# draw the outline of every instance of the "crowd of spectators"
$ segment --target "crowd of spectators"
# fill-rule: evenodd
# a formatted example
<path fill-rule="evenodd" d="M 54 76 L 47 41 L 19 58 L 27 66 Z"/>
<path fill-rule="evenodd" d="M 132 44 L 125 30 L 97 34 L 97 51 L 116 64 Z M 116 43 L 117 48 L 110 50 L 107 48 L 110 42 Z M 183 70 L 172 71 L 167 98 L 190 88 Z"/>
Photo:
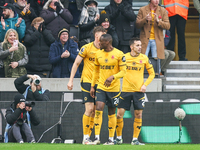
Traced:
<path fill-rule="evenodd" d="M 92 33 L 95 26 L 103 26 L 107 33 L 111 35 L 113 39 L 113 46 L 117 48 L 125 53 L 130 52 L 129 40 L 133 37 L 140 37 L 142 42 L 142 53 L 145 53 L 147 49 L 153 52 L 154 48 L 149 46 L 152 37 L 156 42 L 155 46 L 156 52 L 155 58 L 164 59 L 168 55 L 164 51 L 164 41 L 163 30 L 166 29 L 171 31 L 171 38 L 169 43 L 166 48 L 173 51 L 174 29 L 169 27 L 173 20 L 171 15 L 169 19 L 166 9 L 158 5 L 160 0 L 150 0 L 148 5 L 140 8 L 138 15 L 136 16 L 132 7 L 132 0 L 110 0 L 110 4 L 105 7 L 103 11 L 99 12 L 98 7 L 98 1 L 94 0 L 12 0 L 2 0 L 0 3 L 0 13 L 1 17 L 0 28 L 0 77 L 18 77 L 27 73 L 30 74 L 37 74 L 43 77 L 64 78 L 69 77 L 71 68 L 79 50 L 84 45 L 93 41 L 94 37 Z M 79 28 L 79 34 L 78 39 L 74 36 L 70 35 L 70 26 L 75 26 Z M 179 50 L 179 60 L 187 60 L 185 57 L 185 52 Z M 18 74 L 12 75 L 13 70 L 18 70 Z M 78 74 L 74 77 L 80 77 L 81 71 Z M 13 43 L 18 40 L 17 46 Z M 179 42 L 180 46 L 185 43 Z M 11 41 L 11 36 L 15 36 Z M 10 28 L 12 32 L 8 33 Z M 163 1 L 168 4 L 167 0 Z M 160 71 L 166 70 L 161 68 Z M 183 38 L 181 35 L 179 38 Z M 20 56 L 18 58 L 14 56 Z"/>

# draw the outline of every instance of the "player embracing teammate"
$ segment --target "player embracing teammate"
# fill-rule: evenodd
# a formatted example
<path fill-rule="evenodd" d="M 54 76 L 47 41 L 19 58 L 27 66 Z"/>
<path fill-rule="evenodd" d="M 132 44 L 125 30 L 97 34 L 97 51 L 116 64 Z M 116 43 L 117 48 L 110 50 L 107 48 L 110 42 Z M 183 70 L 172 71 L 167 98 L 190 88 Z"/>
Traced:
<path fill-rule="evenodd" d="M 89 145 L 95 145 L 100 144 L 100 134 L 103 117 L 102 116 L 105 103 L 108 107 L 108 120 L 109 140 L 103 145 L 109 145 L 120 144 L 123 142 L 122 137 L 123 121 L 123 117 L 125 110 L 130 110 L 131 104 L 133 101 L 135 119 L 133 125 L 134 130 L 133 137 L 131 144 L 134 145 L 145 145 L 138 141 L 138 137 L 141 130 L 142 122 L 142 113 L 145 106 L 144 95 L 147 85 L 149 85 L 154 78 L 155 74 L 153 67 L 147 56 L 141 53 L 141 42 L 139 38 L 131 38 L 130 43 L 131 52 L 125 54 L 121 51 L 113 47 L 112 46 L 112 37 L 108 34 L 104 34 L 102 29 L 101 37 L 100 35 L 93 44 L 99 42 L 99 47 L 95 51 L 94 63 L 92 67 L 93 74 L 90 73 L 90 82 L 84 82 L 84 68 L 83 71 L 81 81 L 81 87 L 86 110 L 83 116 L 83 140 L 82 144 Z M 84 46 L 80 51 L 78 57 L 76 58 L 81 60 L 76 60 L 73 66 L 70 78 L 68 85 L 68 89 L 73 89 L 73 78 L 76 70 L 81 61 L 84 60 L 84 64 L 88 58 L 87 57 L 95 47 L 91 47 L 89 51 L 86 52 L 87 48 Z M 95 140 L 92 142 L 90 139 L 90 129 L 92 129 L 95 123 Z M 144 69 L 146 68 L 149 74 L 148 79 L 144 83 Z M 120 78 L 124 77 L 123 78 L 122 93 L 120 91 Z M 118 137 L 114 140 L 115 129 Z M 115 111 L 117 106 L 118 107 L 117 114 L 116 118 Z M 93 113 L 95 109 L 95 116 L 93 120 Z M 83 82 L 84 83 L 88 83 L 88 86 L 84 86 Z M 96 102 L 96 111 L 94 103 L 95 104 Z M 97 88 L 95 86 L 98 82 Z M 91 102 L 93 101 L 95 97 L 95 102 Z M 92 101 L 87 101 L 90 99 Z"/>

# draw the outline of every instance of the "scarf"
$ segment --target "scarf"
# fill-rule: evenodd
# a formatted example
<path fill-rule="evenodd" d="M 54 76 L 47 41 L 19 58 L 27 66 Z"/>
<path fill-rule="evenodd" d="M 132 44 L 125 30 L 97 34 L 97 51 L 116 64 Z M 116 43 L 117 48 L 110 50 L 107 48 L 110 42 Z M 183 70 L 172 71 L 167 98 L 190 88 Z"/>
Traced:
<path fill-rule="evenodd" d="M 82 10 L 79 23 L 80 25 L 83 24 L 87 24 L 89 19 L 89 21 L 95 20 L 93 19 L 95 18 L 98 13 L 99 15 L 99 11 L 97 7 L 96 8 L 90 7 L 88 7 L 84 6 Z"/>

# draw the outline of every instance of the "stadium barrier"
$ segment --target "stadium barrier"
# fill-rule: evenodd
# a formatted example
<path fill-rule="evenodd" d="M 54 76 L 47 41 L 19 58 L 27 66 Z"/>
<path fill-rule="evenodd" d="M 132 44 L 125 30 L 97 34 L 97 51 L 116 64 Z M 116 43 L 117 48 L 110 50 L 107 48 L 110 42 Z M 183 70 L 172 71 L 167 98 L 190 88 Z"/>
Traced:
<path fill-rule="evenodd" d="M 145 109 L 143 115 L 143 124 L 140 136 L 139 138 L 141 142 L 150 143 L 173 143 L 179 140 L 179 122 L 174 116 L 174 112 L 177 107 L 180 107 L 184 109 L 186 113 L 186 117 L 182 122 L 182 130 L 181 143 L 200 143 L 200 128 L 199 130 L 200 122 L 200 104 L 198 98 L 200 93 L 196 92 L 186 92 L 182 93 L 175 92 L 161 93 L 147 93 L 147 97 L 148 101 L 145 105 Z M 65 93 L 64 98 L 63 110 L 70 101 L 73 101 L 69 105 L 62 119 L 62 130 L 61 135 L 63 139 L 74 139 L 78 143 L 82 143 L 82 116 L 84 112 L 84 106 L 81 100 L 81 91 L 76 93 Z M 41 121 L 41 124 L 37 126 L 32 126 L 32 127 L 36 140 L 40 138 L 43 132 L 59 121 L 60 111 L 60 102 L 62 93 L 57 92 L 54 96 L 56 97 L 60 96 L 60 98 L 56 101 L 40 102 L 36 102 L 35 110 L 39 116 Z M 134 111 L 132 107 L 131 110 L 125 112 L 124 118 L 124 122 L 123 137 L 124 143 L 130 143 L 132 138 L 133 126 L 133 113 Z M 0 139 L 2 137 L 6 123 L 4 115 L 5 115 L 5 111 L 10 105 L 12 101 L 0 101 Z M 101 143 L 106 142 L 108 138 L 108 129 L 107 125 L 108 119 L 107 107 L 106 106 L 103 115 L 103 122 L 101 132 Z M 57 126 L 56 126 L 50 130 L 41 138 L 40 142 L 46 142 L 50 143 L 53 138 L 57 137 Z M 94 133 L 92 133 L 91 139 L 94 140 Z"/>

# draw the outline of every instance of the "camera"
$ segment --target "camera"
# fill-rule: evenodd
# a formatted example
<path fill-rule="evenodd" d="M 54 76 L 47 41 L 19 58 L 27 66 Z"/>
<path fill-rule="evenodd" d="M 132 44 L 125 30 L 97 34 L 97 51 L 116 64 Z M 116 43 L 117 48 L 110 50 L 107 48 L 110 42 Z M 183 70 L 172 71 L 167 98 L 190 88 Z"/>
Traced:
<path fill-rule="evenodd" d="M 26 101 L 25 104 L 26 106 L 30 107 L 34 107 L 35 106 L 35 102 Z"/>
<path fill-rule="evenodd" d="M 40 84 L 40 80 L 39 79 L 35 79 L 34 81 L 33 79 L 33 83 L 36 85 L 39 85 Z"/>
<path fill-rule="evenodd" d="M 18 126 L 22 126 L 24 122 L 25 121 L 21 118 L 19 118 L 16 123 L 17 123 Z"/>

